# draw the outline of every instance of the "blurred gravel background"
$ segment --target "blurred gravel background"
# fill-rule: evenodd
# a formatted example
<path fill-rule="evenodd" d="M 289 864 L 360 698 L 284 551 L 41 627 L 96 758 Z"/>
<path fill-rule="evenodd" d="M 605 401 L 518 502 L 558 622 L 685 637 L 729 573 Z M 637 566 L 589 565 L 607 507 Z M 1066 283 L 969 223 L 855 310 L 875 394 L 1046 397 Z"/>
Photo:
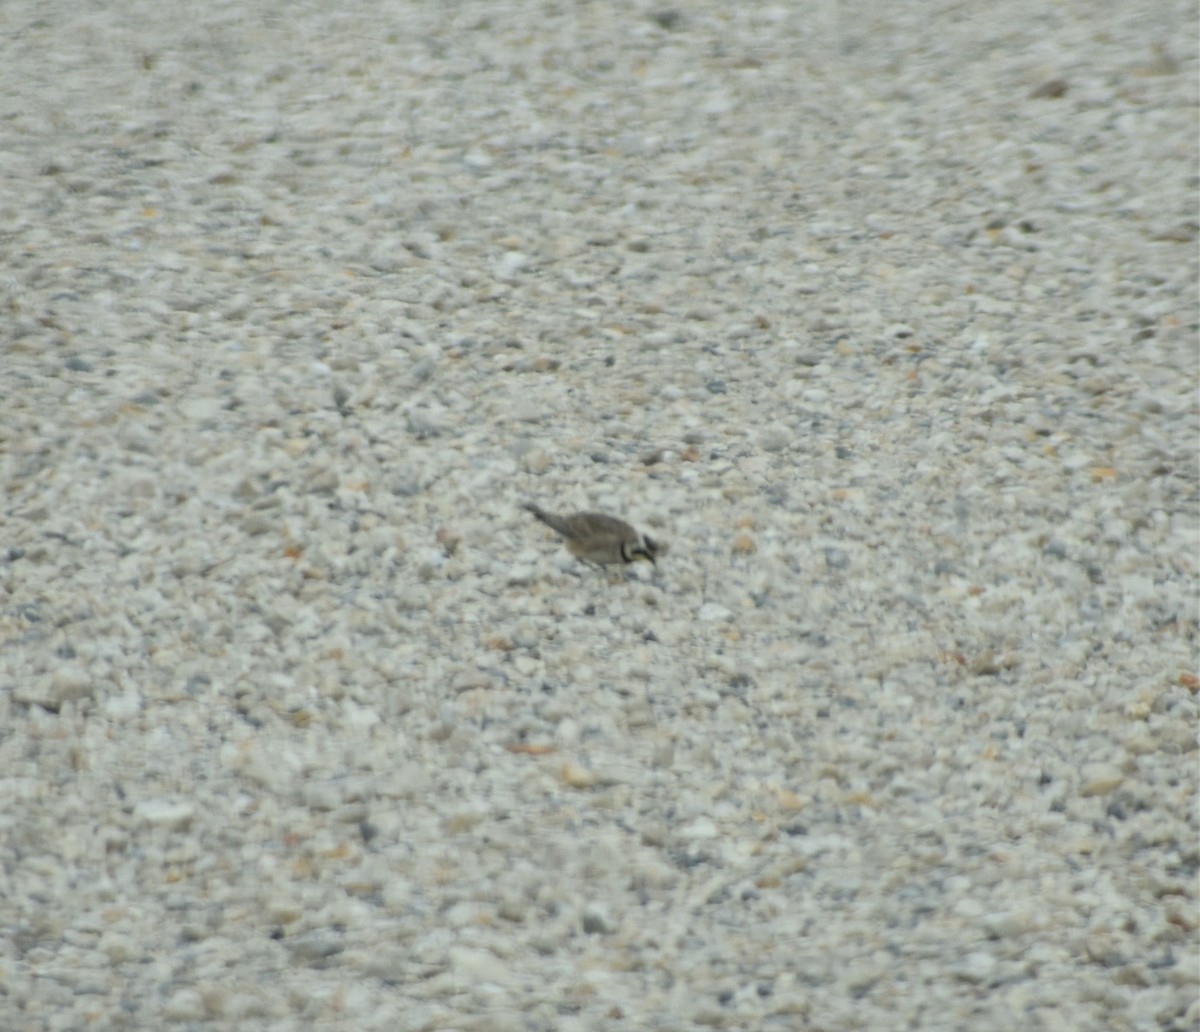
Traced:
<path fill-rule="evenodd" d="M 1197 11 L 1195 3 L 656 4 L 580 2 L 171 3 L 4 0 L 0 24 L 0 1029 L 55 1030 L 183 1027 L 498 1032 L 661 1030 L 1192 1030 L 1200 1026 L 1197 571 L 1200 566 Z M 671 544 L 664 561 L 613 581 L 579 567 L 519 506 L 615 511 Z"/>

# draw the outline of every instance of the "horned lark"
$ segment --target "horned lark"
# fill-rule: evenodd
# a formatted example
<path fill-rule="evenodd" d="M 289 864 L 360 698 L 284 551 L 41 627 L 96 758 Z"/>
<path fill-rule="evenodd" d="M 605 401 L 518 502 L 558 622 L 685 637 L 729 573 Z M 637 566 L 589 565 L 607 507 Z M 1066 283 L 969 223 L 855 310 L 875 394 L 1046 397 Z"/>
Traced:
<path fill-rule="evenodd" d="M 575 557 L 586 563 L 603 567 L 612 564 L 630 564 L 642 558 L 654 564 L 661 546 L 651 538 L 620 519 L 600 513 L 584 512 L 567 515 L 550 514 L 533 503 L 525 503 L 524 508 L 562 537 L 567 548 Z"/>

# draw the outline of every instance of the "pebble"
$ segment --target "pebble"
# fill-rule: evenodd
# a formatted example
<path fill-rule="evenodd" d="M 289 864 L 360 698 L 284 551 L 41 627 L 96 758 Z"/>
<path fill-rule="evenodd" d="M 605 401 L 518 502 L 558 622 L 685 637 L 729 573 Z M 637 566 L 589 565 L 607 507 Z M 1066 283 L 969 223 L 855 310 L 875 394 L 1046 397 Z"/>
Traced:
<path fill-rule="evenodd" d="M 762 449 L 769 453 L 781 452 L 789 447 L 792 441 L 792 435 L 782 428 L 770 428 L 763 431 L 759 438 L 759 444 Z"/>
<path fill-rule="evenodd" d="M 306 963 L 317 962 L 338 954 L 345 948 L 344 938 L 337 933 L 324 929 L 316 929 L 285 939 L 283 944 L 287 950 L 296 960 Z"/>
<path fill-rule="evenodd" d="M 171 1022 L 193 1022 L 205 1020 L 207 1016 L 207 1009 L 201 995 L 197 990 L 190 988 L 182 988 L 175 991 L 166 1002 L 161 1012 L 164 1019 Z"/>
<path fill-rule="evenodd" d="M 470 983 L 489 983 L 497 985 L 505 984 L 510 978 L 509 968 L 503 961 L 487 950 L 464 947 L 452 947 L 449 951 L 449 962 L 454 976 L 465 979 Z"/>
<path fill-rule="evenodd" d="M 1080 794 L 1085 797 L 1104 795 L 1109 795 L 1121 786 L 1125 779 L 1124 775 L 1121 770 L 1111 766 L 1102 764 L 1085 764 L 1081 772 Z"/>
<path fill-rule="evenodd" d="M 975 951 L 966 955 L 962 961 L 951 969 L 951 973 L 960 980 L 972 983 L 981 983 L 986 984 L 991 978 L 997 967 L 996 959 L 990 954 L 979 951 Z"/>
<path fill-rule="evenodd" d="M 175 831 L 186 831 L 195 819 L 195 805 L 185 800 L 159 799 L 143 799 L 134 808 L 134 816 L 148 825 L 163 827 Z"/>
<path fill-rule="evenodd" d="M 603 903 L 591 902 L 584 907 L 581 924 L 585 934 L 594 934 L 609 935 L 613 934 L 618 930 L 618 926 L 609 907 Z"/>

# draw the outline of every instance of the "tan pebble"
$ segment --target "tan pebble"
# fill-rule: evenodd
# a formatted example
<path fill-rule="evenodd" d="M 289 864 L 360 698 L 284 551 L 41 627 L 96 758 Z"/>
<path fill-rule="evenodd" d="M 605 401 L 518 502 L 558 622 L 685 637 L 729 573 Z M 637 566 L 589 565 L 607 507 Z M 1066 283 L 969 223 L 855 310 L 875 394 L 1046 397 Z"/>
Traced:
<path fill-rule="evenodd" d="M 484 673 L 477 671 L 462 671 L 452 677 L 450 683 L 450 689 L 452 693 L 457 694 L 475 690 L 487 690 L 494 687 L 494 681 Z"/>
<path fill-rule="evenodd" d="M 557 751 L 556 747 L 551 744 L 543 743 L 515 743 L 506 747 L 509 752 L 519 755 L 539 756 L 552 754 Z"/>
<path fill-rule="evenodd" d="M 560 770 L 560 777 L 563 782 L 572 788 L 583 789 L 592 787 L 597 784 L 598 779 L 595 773 L 587 770 L 573 763 L 566 763 Z"/>
<path fill-rule="evenodd" d="M 1107 795 L 1116 790 L 1124 782 L 1124 775 L 1117 767 L 1107 765 L 1090 764 L 1084 766 L 1082 773 L 1081 796 L 1088 797 L 1102 795 Z"/>
<path fill-rule="evenodd" d="M 1057 78 L 1043 82 L 1032 91 L 1029 95 L 1031 99 L 1059 99 L 1067 93 L 1069 86 L 1067 80 Z"/>
<path fill-rule="evenodd" d="M 797 812 L 805 808 L 809 801 L 807 798 L 803 797 L 792 791 L 784 789 L 778 793 L 778 802 L 781 809 L 787 812 Z"/>
<path fill-rule="evenodd" d="M 542 473 L 552 465 L 552 458 L 546 450 L 535 447 L 521 457 L 520 464 L 523 471 L 531 473 Z"/>
<path fill-rule="evenodd" d="M 1156 752 L 1159 747 L 1158 742 L 1149 734 L 1134 734 L 1124 742 L 1124 747 L 1127 752 L 1133 755 L 1144 755 Z"/>
<path fill-rule="evenodd" d="M 530 656 L 524 655 L 518 655 L 513 659 L 513 664 L 518 674 L 524 677 L 531 677 L 538 673 L 541 669 L 541 665 L 539 661 Z"/>
<path fill-rule="evenodd" d="M 1186 932 L 1194 932 L 1200 924 L 1197 920 L 1196 915 L 1185 905 L 1175 904 L 1166 907 L 1166 921 Z"/>
<path fill-rule="evenodd" d="M 848 792 L 845 796 L 843 801 L 847 805 L 852 805 L 863 806 L 872 809 L 880 809 L 880 802 L 870 793 L 862 790 Z"/>
<path fill-rule="evenodd" d="M 458 834 L 470 831 L 483 820 L 483 815 L 468 811 L 461 811 L 447 817 L 444 823 L 445 830 L 452 834 Z"/>
<path fill-rule="evenodd" d="M 207 1012 L 203 998 L 199 992 L 190 988 L 185 988 L 177 991 L 162 1007 L 161 1014 L 165 1020 L 173 1022 L 194 1022 L 204 1020 L 207 1016 Z"/>
<path fill-rule="evenodd" d="M 454 555 L 461 543 L 462 538 L 460 533 L 454 529 L 443 526 L 439 528 L 436 534 L 436 539 L 448 556 Z"/>
<path fill-rule="evenodd" d="M 738 555 L 748 555 L 753 554 L 758 550 L 755 541 L 749 534 L 741 533 L 734 540 L 732 547 L 733 554 Z"/>
<path fill-rule="evenodd" d="M 272 532 L 276 527 L 276 520 L 253 512 L 242 519 L 241 526 L 244 533 L 249 536 L 260 536 Z"/>
<path fill-rule="evenodd" d="M 1000 672 L 1000 668 L 997 664 L 992 650 L 986 649 L 972 660 L 969 668 L 972 673 L 978 676 L 994 676 Z"/>

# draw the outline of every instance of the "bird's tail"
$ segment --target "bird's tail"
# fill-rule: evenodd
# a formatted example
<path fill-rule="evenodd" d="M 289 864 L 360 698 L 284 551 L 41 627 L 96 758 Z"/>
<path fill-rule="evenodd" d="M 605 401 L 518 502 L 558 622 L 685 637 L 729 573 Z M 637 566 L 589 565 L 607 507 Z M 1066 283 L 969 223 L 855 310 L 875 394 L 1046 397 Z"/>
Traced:
<path fill-rule="evenodd" d="M 558 517 L 541 509 L 537 504 L 527 502 L 522 506 L 539 520 L 561 535 L 567 536 L 567 529 L 565 523 Z"/>

